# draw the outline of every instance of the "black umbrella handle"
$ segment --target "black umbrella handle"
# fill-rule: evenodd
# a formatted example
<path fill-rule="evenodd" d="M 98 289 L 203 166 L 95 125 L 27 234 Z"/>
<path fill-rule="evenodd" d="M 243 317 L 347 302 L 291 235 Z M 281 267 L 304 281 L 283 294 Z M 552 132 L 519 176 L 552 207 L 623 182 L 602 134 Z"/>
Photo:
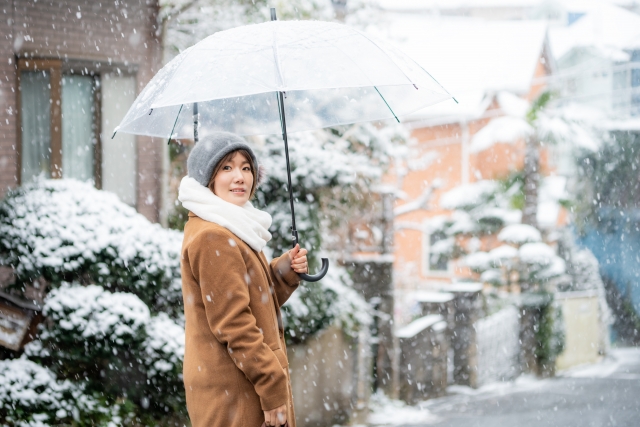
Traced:
<path fill-rule="evenodd" d="M 316 282 L 320 280 L 327 274 L 329 267 L 329 262 L 327 258 L 322 258 L 322 266 L 320 272 L 314 275 L 310 275 L 303 273 L 298 275 L 305 281 L 310 282 Z"/>
<path fill-rule="evenodd" d="M 311 275 L 303 273 L 297 273 L 304 281 L 311 282 L 316 282 L 320 280 L 327 274 L 329 267 L 329 260 L 326 258 L 322 258 L 322 264 L 320 272 L 314 275 Z M 292 228 L 292 233 L 293 247 L 299 244 L 298 237 L 298 231 Z"/>

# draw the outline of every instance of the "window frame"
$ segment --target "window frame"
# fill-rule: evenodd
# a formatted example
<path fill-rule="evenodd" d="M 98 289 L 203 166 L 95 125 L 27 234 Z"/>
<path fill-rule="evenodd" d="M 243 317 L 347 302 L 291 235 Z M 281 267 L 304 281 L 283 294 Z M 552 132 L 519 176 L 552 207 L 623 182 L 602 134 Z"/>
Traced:
<path fill-rule="evenodd" d="M 447 265 L 446 269 L 441 270 L 437 270 L 431 269 L 431 264 L 430 260 L 431 254 L 431 237 L 434 232 L 429 230 L 422 231 L 422 270 L 424 275 L 430 276 L 443 277 L 447 277 L 451 275 L 453 270 L 451 260 L 447 260 Z"/>
<path fill-rule="evenodd" d="M 16 146 L 18 167 L 17 172 L 17 183 L 22 186 L 22 130 L 21 75 L 23 71 L 45 71 L 49 73 L 50 95 L 50 163 L 51 179 L 63 179 L 62 150 L 62 80 L 64 75 L 90 75 L 93 80 L 93 117 L 92 130 L 95 141 L 93 153 L 93 184 L 98 189 L 102 189 L 102 154 L 101 103 L 102 97 L 100 79 L 100 74 L 89 70 L 85 73 L 79 73 L 59 59 L 33 58 L 23 58 L 17 57 L 16 89 Z"/>

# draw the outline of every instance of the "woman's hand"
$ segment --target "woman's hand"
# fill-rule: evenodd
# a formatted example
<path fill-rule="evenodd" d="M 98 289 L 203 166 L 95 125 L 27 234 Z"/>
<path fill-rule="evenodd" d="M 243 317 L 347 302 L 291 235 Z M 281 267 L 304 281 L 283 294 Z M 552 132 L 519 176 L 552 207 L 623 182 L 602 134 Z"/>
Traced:
<path fill-rule="evenodd" d="M 297 273 L 308 273 L 308 266 L 306 254 L 309 252 L 305 249 L 300 247 L 298 243 L 294 248 L 289 251 L 289 255 L 291 260 L 291 268 Z"/>
<path fill-rule="evenodd" d="M 286 409 L 286 404 L 279 407 L 269 411 L 263 411 L 264 413 L 265 422 L 266 426 L 276 426 L 278 427 L 284 425 L 287 420 Z"/>

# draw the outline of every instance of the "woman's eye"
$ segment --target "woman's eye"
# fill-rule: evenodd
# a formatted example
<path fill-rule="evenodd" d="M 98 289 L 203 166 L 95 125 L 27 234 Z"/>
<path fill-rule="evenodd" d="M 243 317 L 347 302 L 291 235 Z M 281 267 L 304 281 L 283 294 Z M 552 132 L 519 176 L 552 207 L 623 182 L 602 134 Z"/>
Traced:
<path fill-rule="evenodd" d="M 229 166 L 225 166 L 224 165 L 223 170 L 231 170 L 231 167 Z"/>
<path fill-rule="evenodd" d="M 244 167 L 243 170 L 248 171 L 250 171 L 250 167 Z"/>

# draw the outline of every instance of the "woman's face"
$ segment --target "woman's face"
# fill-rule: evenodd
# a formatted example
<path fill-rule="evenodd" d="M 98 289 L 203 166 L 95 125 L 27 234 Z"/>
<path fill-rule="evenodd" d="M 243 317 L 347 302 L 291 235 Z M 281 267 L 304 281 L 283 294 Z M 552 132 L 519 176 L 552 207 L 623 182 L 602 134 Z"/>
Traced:
<path fill-rule="evenodd" d="M 249 161 L 243 154 L 236 152 L 230 160 L 223 164 L 214 179 L 213 191 L 217 196 L 226 201 L 235 205 L 242 206 L 249 200 L 253 183 L 253 175 L 251 171 L 251 165 Z"/>

